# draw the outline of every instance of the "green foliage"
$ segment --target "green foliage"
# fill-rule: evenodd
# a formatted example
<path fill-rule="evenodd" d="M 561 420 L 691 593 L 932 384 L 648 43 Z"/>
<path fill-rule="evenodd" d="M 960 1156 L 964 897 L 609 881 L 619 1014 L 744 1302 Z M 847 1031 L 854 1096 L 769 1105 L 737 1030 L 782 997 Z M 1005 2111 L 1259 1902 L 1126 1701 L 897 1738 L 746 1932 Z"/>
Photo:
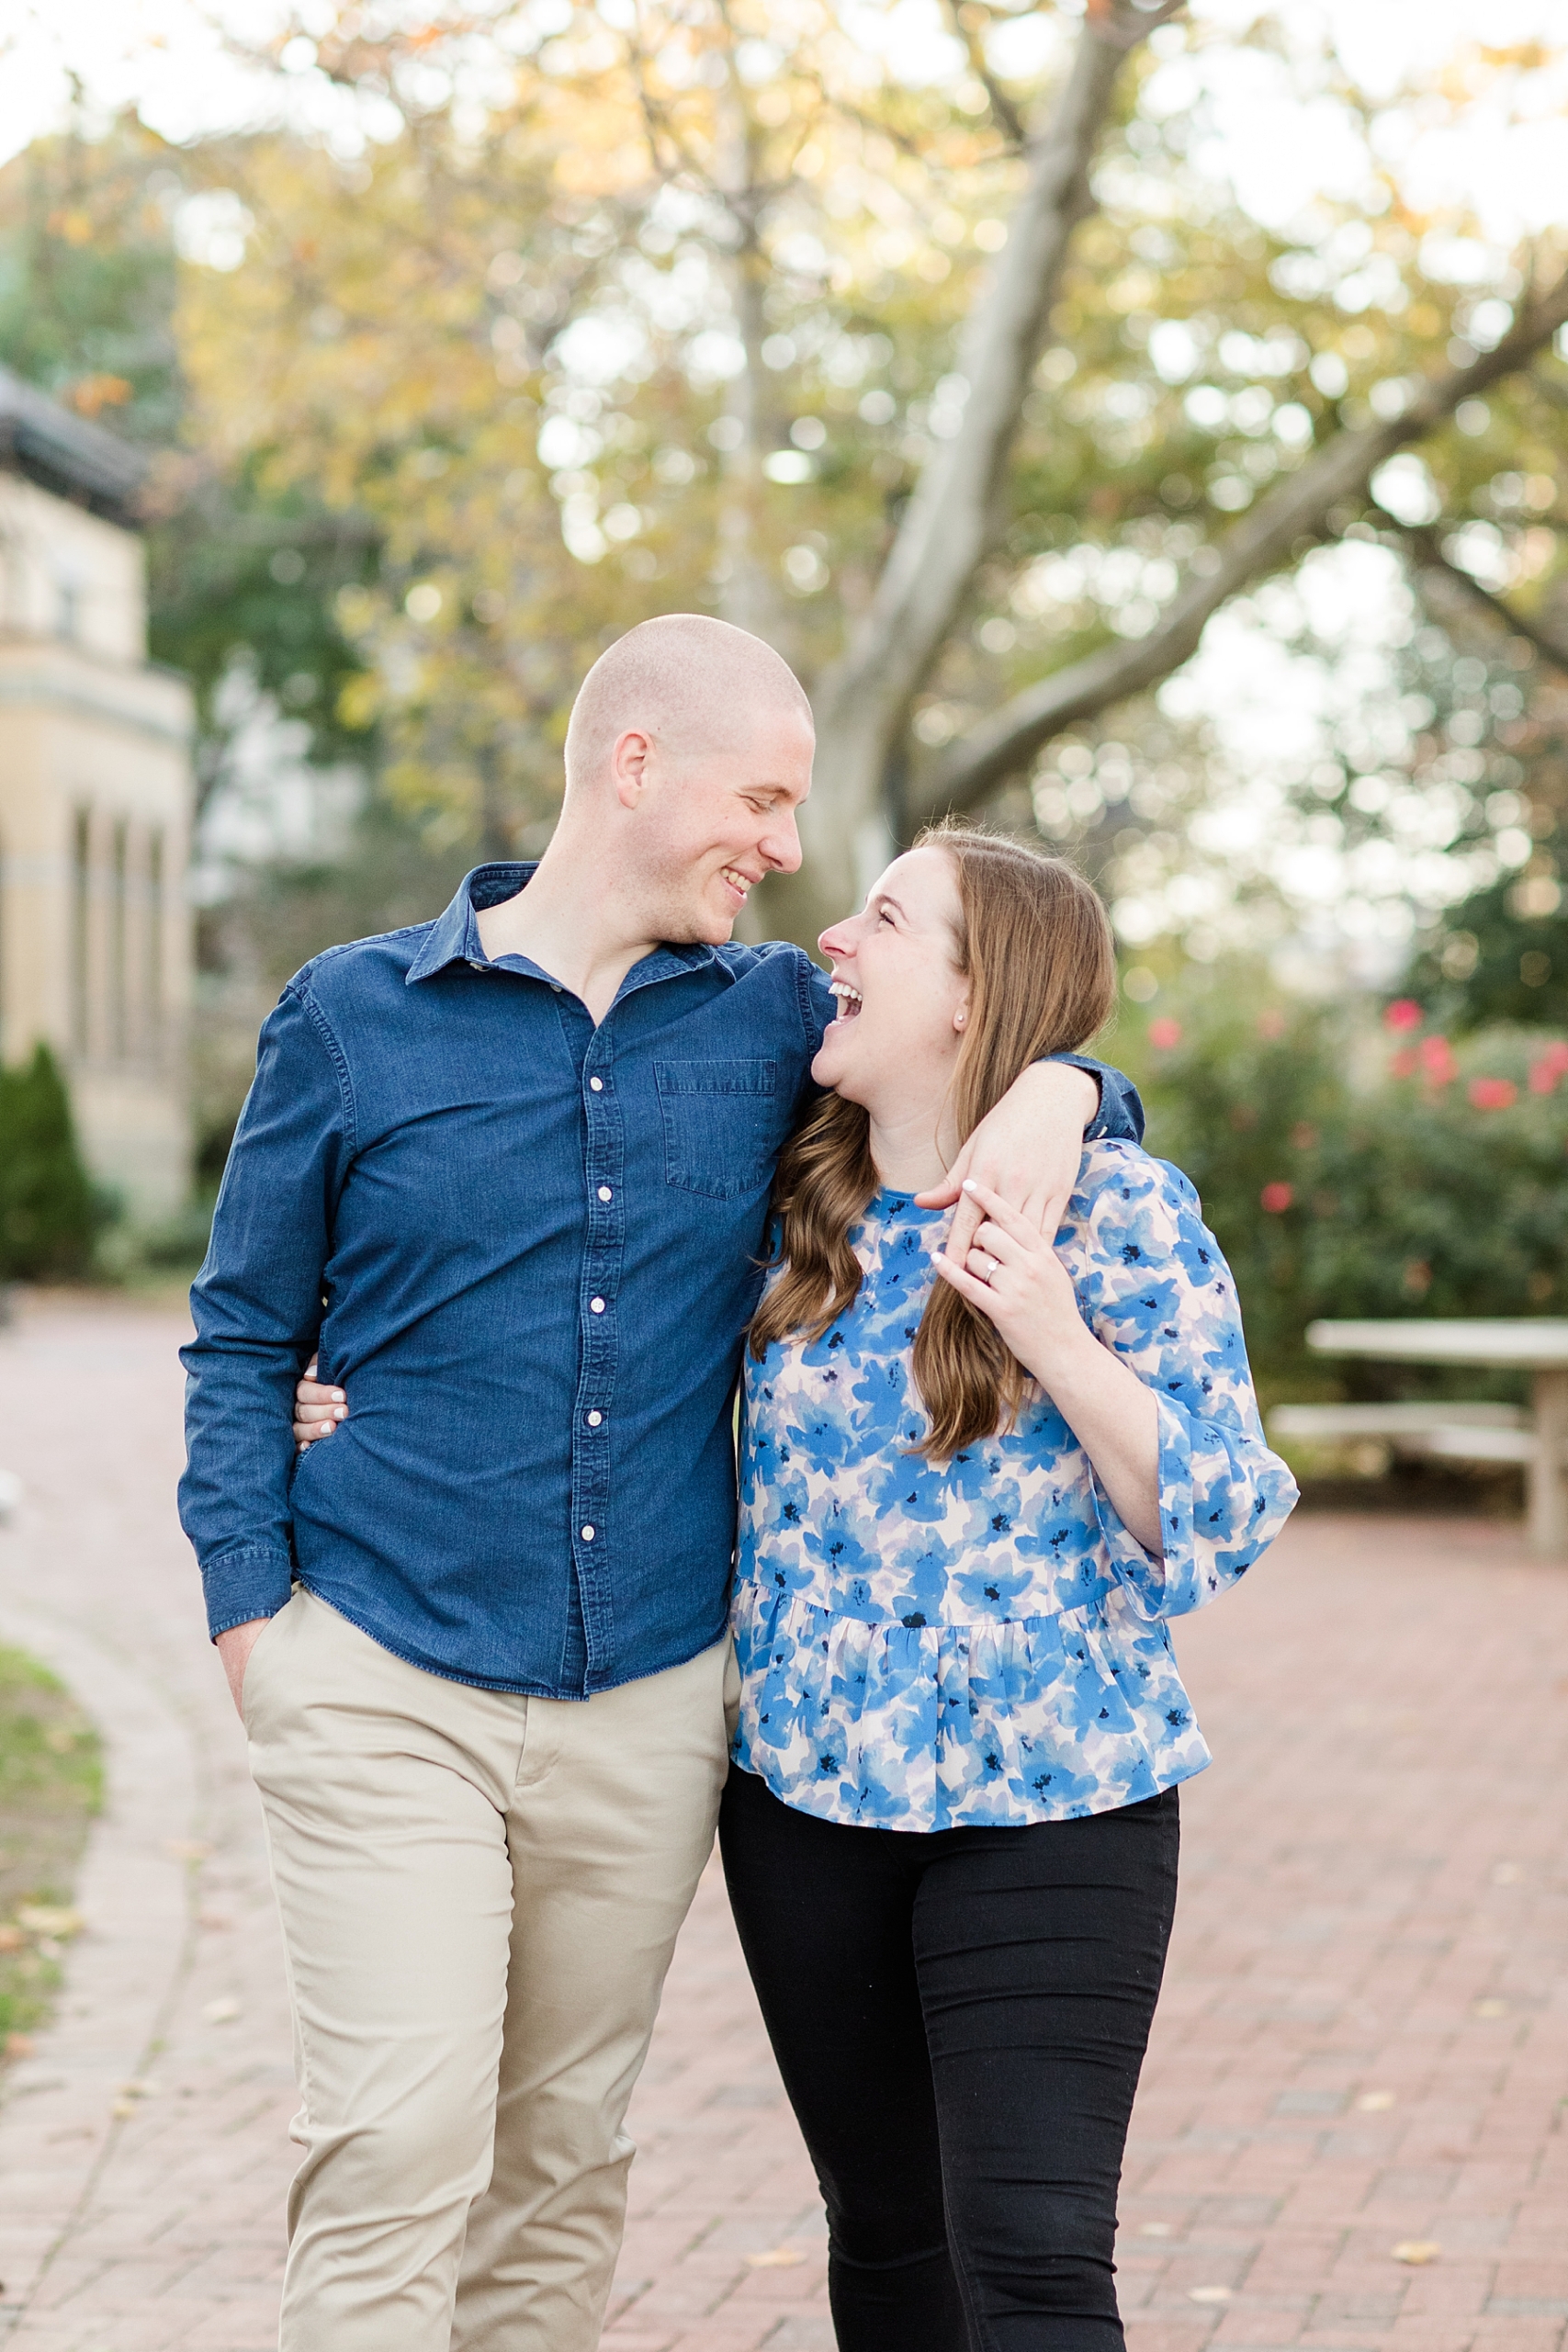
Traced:
<path fill-rule="evenodd" d="M 1305 1350 L 1304 1328 L 1314 1317 L 1518 1316 L 1562 1312 L 1568 1298 L 1568 1054 L 1540 1030 L 1489 1029 L 1454 1047 L 1433 1029 L 1379 1032 L 1365 1012 L 1275 1001 L 1255 974 L 1211 970 L 1204 981 L 1166 990 L 1140 1035 L 1118 1034 L 1109 1048 L 1138 1075 L 1149 1113 L 1148 1146 L 1190 1175 L 1235 1276 L 1255 1369 L 1266 1398 L 1330 1393 L 1336 1385 L 1373 1396 L 1432 1379 L 1404 1367 L 1333 1364 Z"/>
<path fill-rule="evenodd" d="M 66 1908 L 90 1819 L 103 1802 L 102 1761 L 98 1738 L 67 1691 L 37 1663 L 16 1650 L 0 1649 L 0 2059 L 8 2054 L 6 2039 L 40 2022 L 59 1980 L 59 1946 L 74 1928 L 74 1916 Z"/>
<path fill-rule="evenodd" d="M 0 1279 L 54 1279 L 82 1274 L 89 1264 L 99 1213 L 92 1186 L 78 1150 L 65 1082 L 51 1051 L 40 1043 L 29 1064 L 0 1072 Z"/>
<path fill-rule="evenodd" d="M 1456 907 L 1442 936 L 1415 962 L 1405 982 L 1416 999 L 1455 1029 L 1468 1031 L 1499 1022 L 1568 1025 L 1568 909 L 1553 876 L 1501 880 Z"/>
<path fill-rule="evenodd" d="M 178 450 L 187 423 L 186 373 L 177 352 L 175 214 L 193 191 L 192 160 L 127 114 L 92 140 L 73 131 L 36 141 L 0 172 L 0 361 L 81 415 L 157 452 L 146 489 L 152 655 L 188 676 L 197 695 L 197 779 L 206 787 L 220 772 L 227 725 L 217 706 L 219 686 L 237 656 L 288 718 L 305 722 L 307 756 L 324 763 L 365 752 L 367 729 L 344 719 L 339 703 L 361 669 L 335 622 L 335 597 L 374 568 L 377 535 L 358 516 L 330 515 L 300 491 L 268 492 L 253 463 L 224 471 L 201 453 Z"/>

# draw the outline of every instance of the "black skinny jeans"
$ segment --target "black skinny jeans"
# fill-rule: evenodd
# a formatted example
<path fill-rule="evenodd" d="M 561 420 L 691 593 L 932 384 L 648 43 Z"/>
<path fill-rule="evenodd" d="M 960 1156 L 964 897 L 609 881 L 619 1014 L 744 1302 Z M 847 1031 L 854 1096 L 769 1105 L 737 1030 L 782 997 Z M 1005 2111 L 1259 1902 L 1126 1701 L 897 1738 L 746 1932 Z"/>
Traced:
<path fill-rule="evenodd" d="M 719 1830 L 730 1900 L 776 2057 L 825 2197 L 829 2226 L 829 2292 L 840 2352 L 1122 2352 L 1112 2258 L 1117 2190 L 1131 2108 L 1159 1988 L 1175 1900 L 1179 1846 L 1178 1792 L 1076 1821 L 916 1834 L 835 1825 L 784 1805 L 756 1775 L 731 1769 Z"/>

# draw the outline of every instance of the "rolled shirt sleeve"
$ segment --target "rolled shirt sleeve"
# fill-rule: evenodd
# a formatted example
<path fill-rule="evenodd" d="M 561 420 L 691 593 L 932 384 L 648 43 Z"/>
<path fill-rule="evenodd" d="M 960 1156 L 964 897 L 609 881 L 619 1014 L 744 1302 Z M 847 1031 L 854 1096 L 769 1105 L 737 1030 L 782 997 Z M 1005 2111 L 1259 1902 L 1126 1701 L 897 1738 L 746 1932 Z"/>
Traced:
<path fill-rule="evenodd" d="M 1044 1057 L 1084 1069 L 1097 1080 L 1100 1092 L 1100 1111 L 1086 1131 L 1085 1143 L 1105 1140 L 1121 1140 L 1141 1145 L 1145 1132 L 1145 1111 L 1138 1090 L 1123 1072 L 1092 1058 L 1074 1054 L 1059 1054 Z"/>
<path fill-rule="evenodd" d="M 201 1565 L 210 1635 L 276 1612 L 289 1596 L 293 1574 L 289 1491 L 295 1463 L 291 1407 L 293 1388 L 314 1346 L 321 1317 L 333 1206 L 350 1147 L 346 1074 L 324 1021 L 293 981 L 262 1030 L 255 1078 L 241 1117 L 217 1204 L 209 1252 L 191 1292 L 197 1338 L 180 1352 L 186 1374 L 187 1464 L 179 1494 L 181 1520 Z"/>
<path fill-rule="evenodd" d="M 1156 1393 L 1159 1428 L 1158 1481 L 1165 1555 L 1154 1559 L 1127 1530 L 1097 1477 L 1094 1482 L 1097 1507 L 1115 1572 L 1138 1611 L 1149 1619 L 1175 1617 L 1201 1607 L 1241 1577 L 1274 1540 L 1298 1498 L 1289 1468 L 1266 1444 L 1252 1384 L 1234 1281 L 1215 1238 L 1203 1225 L 1196 1191 L 1178 1170 L 1140 1154 L 1119 1155 L 1121 1169 L 1070 1205 L 1071 1234 L 1060 1241 L 1091 1329 Z"/>

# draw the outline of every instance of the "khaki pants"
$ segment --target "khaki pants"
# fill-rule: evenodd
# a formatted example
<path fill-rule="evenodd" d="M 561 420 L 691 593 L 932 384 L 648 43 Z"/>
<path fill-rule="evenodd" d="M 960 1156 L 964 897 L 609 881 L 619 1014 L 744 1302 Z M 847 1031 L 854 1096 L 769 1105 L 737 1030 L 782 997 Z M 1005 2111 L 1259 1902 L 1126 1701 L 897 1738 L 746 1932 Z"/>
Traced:
<path fill-rule="evenodd" d="M 631 2143 L 622 2128 L 678 1931 L 710 1850 L 726 1764 L 728 1640 L 682 1666 L 576 1703 L 465 1688 L 402 1662 L 301 1589 L 260 1636 L 246 1670 L 244 1709 L 254 1776 L 263 1799 L 290 1980 L 301 2107 L 292 2131 L 306 2151 L 291 2189 L 281 2333 L 283 2352 L 582 2352 L 596 2346 L 621 2237 Z"/>

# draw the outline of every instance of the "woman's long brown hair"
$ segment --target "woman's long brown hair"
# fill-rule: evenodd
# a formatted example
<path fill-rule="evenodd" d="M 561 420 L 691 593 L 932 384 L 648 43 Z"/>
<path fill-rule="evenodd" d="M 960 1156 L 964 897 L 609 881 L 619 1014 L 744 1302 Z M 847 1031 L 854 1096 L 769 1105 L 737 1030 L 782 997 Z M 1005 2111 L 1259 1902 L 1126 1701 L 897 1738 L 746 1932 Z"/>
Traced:
<path fill-rule="evenodd" d="M 1105 1023 L 1115 995 L 1114 948 L 1106 911 L 1089 883 L 1066 861 L 1038 854 L 1014 841 L 951 823 L 923 831 L 914 846 L 937 848 L 953 863 L 960 906 L 953 960 L 971 983 L 968 1023 L 954 1070 L 948 1107 L 960 1141 L 965 1139 L 1035 1058 L 1083 1046 Z M 818 1340 L 857 1296 L 863 1272 L 847 1237 L 878 1189 L 865 1109 L 829 1093 L 788 1143 L 779 1161 L 773 1201 L 783 1229 L 776 1260 L 784 1269 L 756 1311 L 750 1331 L 750 1352 L 760 1360 L 769 1343 L 797 1333 Z M 931 1428 L 918 1452 L 939 1460 L 1012 1426 L 1029 1377 L 989 1322 L 940 1278 L 926 1305 L 914 1346 L 914 1374 Z"/>

